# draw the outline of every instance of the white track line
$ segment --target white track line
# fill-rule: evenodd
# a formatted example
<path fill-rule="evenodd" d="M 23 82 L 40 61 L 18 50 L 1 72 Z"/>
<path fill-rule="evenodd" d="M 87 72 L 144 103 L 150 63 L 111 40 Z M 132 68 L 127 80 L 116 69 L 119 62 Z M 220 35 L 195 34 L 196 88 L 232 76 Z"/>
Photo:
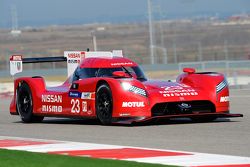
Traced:
<path fill-rule="evenodd" d="M 35 152 L 44 152 L 42 153 L 57 151 L 68 151 L 83 150 L 85 151 L 109 149 L 121 149 L 125 148 L 136 149 L 142 149 L 146 151 L 149 150 L 153 151 L 172 152 L 186 154 L 190 155 L 166 156 L 161 156 L 141 158 L 126 158 L 121 160 L 125 160 L 149 163 L 154 163 L 168 165 L 191 166 L 219 165 L 230 165 L 245 164 L 250 166 L 250 157 L 231 156 L 227 155 L 211 154 L 192 152 L 190 152 L 171 150 L 155 149 L 136 147 L 119 146 L 113 145 L 100 144 L 88 143 L 72 142 L 66 141 L 48 140 L 38 139 L 24 138 L 16 137 L 0 136 L 0 140 L 8 139 L 11 140 L 40 141 L 38 142 L 48 142 L 51 144 L 47 144 L 35 145 L 25 146 L 5 147 L 6 149 L 15 150 L 21 150 Z M 82 156 L 87 156 L 86 154 Z"/>
<path fill-rule="evenodd" d="M 196 166 L 215 165 L 231 165 L 244 164 L 248 164 L 250 167 L 250 158 L 248 157 L 229 156 L 227 155 L 210 154 L 202 153 L 192 153 L 195 155 L 183 156 L 176 156 L 162 157 L 144 158 L 130 159 L 126 159 L 129 160 L 147 163 L 154 163 L 168 165 L 188 166 Z"/>
<path fill-rule="evenodd" d="M 22 146 L 10 147 L 7 149 L 16 150 L 22 150 L 34 152 L 44 152 L 63 151 L 80 150 L 86 150 L 103 149 L 110 149 L 125 148 L 122 146 L 107 145 L 99 144 L 86 143 L 70 142 L 62 142 L 64 143 L 48 144 L 40 145 Z"/>

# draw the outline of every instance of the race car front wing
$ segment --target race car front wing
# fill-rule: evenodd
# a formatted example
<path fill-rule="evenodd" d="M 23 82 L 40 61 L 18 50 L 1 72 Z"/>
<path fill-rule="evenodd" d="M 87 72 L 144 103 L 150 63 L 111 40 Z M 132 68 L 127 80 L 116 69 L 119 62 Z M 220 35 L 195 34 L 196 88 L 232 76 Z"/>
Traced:
<path fill-rule="evenodd" d="M 142 117 L 130 118 L 116 119 L 118 120 L 114 121 L 114 124 L 130 124 L 143 123 L 160 120 L 166 120 L 176 118 L 204 118 L 208 117 L 219 118 L 226 118 L 239 117 L 243 117 L 243 114 L 239 114 L 221 113 L 200 113 L 196 114 L 182 114 L 158 116 L 146 117 Z"/>

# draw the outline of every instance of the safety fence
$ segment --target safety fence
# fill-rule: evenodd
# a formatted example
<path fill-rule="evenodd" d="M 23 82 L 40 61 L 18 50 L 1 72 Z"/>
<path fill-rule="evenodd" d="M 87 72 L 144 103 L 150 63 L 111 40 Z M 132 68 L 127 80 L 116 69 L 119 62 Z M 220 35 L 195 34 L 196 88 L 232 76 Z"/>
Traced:
<path fill-rule="evenodd" d="M 175 80 L 178 74 L 182 73 L 182 69 L 186 67 L 195 68 L 197 72 L 202 72 L 206 71 L 223 73 L 228 79 L 230 86 L 237 88 L 241 88 L 250 87 L 250 59 L 245 61 L 215 61 L 193 62 L 189 62 L 174 64 L 166 64 L 144 65 L 140 65 L 145 72 L 148 78 L 154 79 L 171 80 Z M 60 76 L 67 75 L 67 71 L 66 68 L 58 68 L 53 62 L 45 68 L 41 66 L 34 66 L 31 68 L 24 69 L 24 70 L 21 74 L 17 74 L 17 78 L 19 76 Z M 0 78 L 6 78 L 11 77 L 8 70 L 0 70 Z"/>

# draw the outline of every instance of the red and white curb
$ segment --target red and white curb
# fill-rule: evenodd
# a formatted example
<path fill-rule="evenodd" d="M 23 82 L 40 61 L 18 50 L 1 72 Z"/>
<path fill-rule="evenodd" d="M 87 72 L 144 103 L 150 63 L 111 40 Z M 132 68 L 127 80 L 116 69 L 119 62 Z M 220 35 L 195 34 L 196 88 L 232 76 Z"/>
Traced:
<path fill-rule="evenodd" d="M 209 154 L 203 153 L 189 152 L 177 151 L 173 150 L 153 149 L 137 147 L 118 146 L 114 145 L 96 144 L 91 143 L 69 142 L 65 141 L 45 140 L 25 138 L 10 137 L 0 136 L 0 148 L 12 150 L 21 150 L 25 151 L 46 153 L 67 155 L 74 156 L 90 157 L 95 158 L 113 159 L 133 161 L 148 163 L 162 164 L 167 165 L 172 165 L 196 167 L 250 167 L 250 157 L 231 156 L 227 155 Z"/>

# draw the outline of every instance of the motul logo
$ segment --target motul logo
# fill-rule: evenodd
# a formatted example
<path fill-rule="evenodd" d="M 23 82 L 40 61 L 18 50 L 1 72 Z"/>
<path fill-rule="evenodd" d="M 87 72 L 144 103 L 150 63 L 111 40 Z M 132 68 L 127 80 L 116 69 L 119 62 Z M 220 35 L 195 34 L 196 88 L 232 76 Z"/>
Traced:
<path fill-rule="evenodd" d="M 144 102 L 123 102 L 122 107 L 145 107 L 145 106 Z"/>
<path fill-rule="evenodd" d="M 229 96 L 223 96 L 225 97 L 220 97 L 220 102 L 228 102 L 229 100 Z"/>

